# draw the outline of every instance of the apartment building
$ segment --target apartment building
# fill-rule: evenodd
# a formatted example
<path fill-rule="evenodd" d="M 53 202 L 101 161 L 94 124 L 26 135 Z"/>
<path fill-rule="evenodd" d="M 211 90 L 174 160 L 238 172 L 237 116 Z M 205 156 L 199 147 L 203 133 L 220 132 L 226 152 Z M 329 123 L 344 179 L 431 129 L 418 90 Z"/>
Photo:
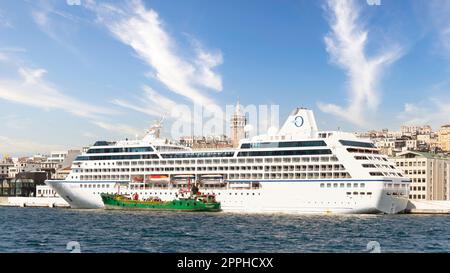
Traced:
<path fill-rule="evenodd" d="M 401 170 L 403 170 L 405 176 L 411 178 L 412 182 L 410 186 L 410 194 L 409 198 L 413 200 L 450 200 L 450 157 L 436 155 L 430 153 L 411 151 L 406 151 L 401 153 L 400 153 L 392 159 Z"/>

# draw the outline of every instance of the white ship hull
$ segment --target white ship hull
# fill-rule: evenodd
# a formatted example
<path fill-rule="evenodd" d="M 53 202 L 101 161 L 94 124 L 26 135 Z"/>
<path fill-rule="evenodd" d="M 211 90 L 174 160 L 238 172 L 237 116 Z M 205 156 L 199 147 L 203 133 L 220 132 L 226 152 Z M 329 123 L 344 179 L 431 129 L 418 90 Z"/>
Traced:
<path fill-rule="evenodd" d="M 206 193 L 213 193 L 217 194 L 217 200 L 221 202 L 222 210 L 226 212 L 261 213 L 282 213 L 305 214 L 309 213 L 318 214 L 326 213 L 341 214 L 365 214 L 384 213 L 391 214 L 405 211 L 407 204 L 407 187 L 402 191 L 397 190 L 395 195 L 385 186 L 393 180 L 320 180 L 314 181 L 308 180 L 270 181 L 260 181 L 262 186 L 258 189 L 199 189 Z M 72 208 L 83 209 L 98 209 L 105 208 L 99 193 L 104 192 L 114 193 L 118 191 L 116 182 L 97 181 L 90 182 L 84 181 L 49 181 L 45 182 L 56 190 L 60 196 L 66 200 Z M 160 189 L 128 190 L 124 188 L 119 193 L 126 194 L 138 193 L 142 197 L 157 196 L 166 201 L 174 199 L 178 189 Z M 101 187 L 97 188 L 80 187 L 81 183 L 90 183 Z M 359 186 L 347 188 L 348 183 Z M 341 183 L 345 183 L 344 187 L 340 188 Z M 338 187 L 332 187 L 338 182 Z M 329 189 L 326 184 L 331 185 Z M 324 183 L 324 187 L 319 186 Z"/>

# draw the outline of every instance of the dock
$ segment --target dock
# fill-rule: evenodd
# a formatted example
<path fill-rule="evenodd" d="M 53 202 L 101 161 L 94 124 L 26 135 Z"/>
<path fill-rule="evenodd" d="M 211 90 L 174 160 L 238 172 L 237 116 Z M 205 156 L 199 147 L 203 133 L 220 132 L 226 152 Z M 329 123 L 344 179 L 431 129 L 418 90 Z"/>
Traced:
<path fill-rule="evenodd" d="M 0 197 L 0 207 L 38 207 L 61 208 L 70 208 L 70 206 L 65 200 L 60 197 Z M 450 201 L 442 201 L 420 200 L 409 200 L 405 213 L 410 214 L 450 214 Z"/>
<path fill-rule="evenodd" d="M 40 207 L 61 208 L 70 208 L 69 204 L 65 200 L 60 197 L 0 197 L 0 206 L 7 207 Z"/>
<path fill-rule="evenodd" d="M 415 214 L 450 214 L 450 201 L 444 201 L 422 200 L 410 200 L 407 206 L 406 213 Z"/>

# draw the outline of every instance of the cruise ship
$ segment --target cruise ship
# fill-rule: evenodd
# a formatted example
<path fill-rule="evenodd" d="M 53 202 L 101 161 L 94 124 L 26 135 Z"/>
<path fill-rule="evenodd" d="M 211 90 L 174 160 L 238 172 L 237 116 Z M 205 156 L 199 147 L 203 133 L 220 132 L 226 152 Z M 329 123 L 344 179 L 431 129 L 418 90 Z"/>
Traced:
<path fill-rule="evenodd" d="M 370 140 L 358 138 L 353 134 L 339 131 L 319 131 L 312 110 L 297 107 L 288 117 L 276 134 L 261 135 L 241 140 L 238 147 L 234 149 L 206 150 L 195 150 L 159 137 L 161 124 L 154 125 L 141 140 L 105 141 L 98 141 L 74 160 L 71 172 L 65 180 L 47 180 L 46 184 L 52 188 L 74 208 L 91 209 L 104 208 L 100 193 L 117 193 L 131 196 L 136 194 L 143 199 L 157 197 L 164 201 L 172 200 L 186 189 L 194 185 L 202 192 L 216 195 L 216 199 L 221 202 L 222 211 L 250 213 L 322 213 L 345 214 L 399 213 L 405 210 L 408 200 L 410 179 L 406 178 L 386 156 L 381 154 Z"/>

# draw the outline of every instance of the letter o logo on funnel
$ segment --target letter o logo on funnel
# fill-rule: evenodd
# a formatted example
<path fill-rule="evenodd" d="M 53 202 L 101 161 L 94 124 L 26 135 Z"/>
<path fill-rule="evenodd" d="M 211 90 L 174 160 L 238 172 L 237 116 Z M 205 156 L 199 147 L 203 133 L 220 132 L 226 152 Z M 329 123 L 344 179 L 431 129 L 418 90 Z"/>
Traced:
<path fill-rule="evenodd" d="M 302 116 L 297 116 L 294 121 L 294 123 L 296 127 L 300 127 L 304 124 L 304 120 Z"/>

